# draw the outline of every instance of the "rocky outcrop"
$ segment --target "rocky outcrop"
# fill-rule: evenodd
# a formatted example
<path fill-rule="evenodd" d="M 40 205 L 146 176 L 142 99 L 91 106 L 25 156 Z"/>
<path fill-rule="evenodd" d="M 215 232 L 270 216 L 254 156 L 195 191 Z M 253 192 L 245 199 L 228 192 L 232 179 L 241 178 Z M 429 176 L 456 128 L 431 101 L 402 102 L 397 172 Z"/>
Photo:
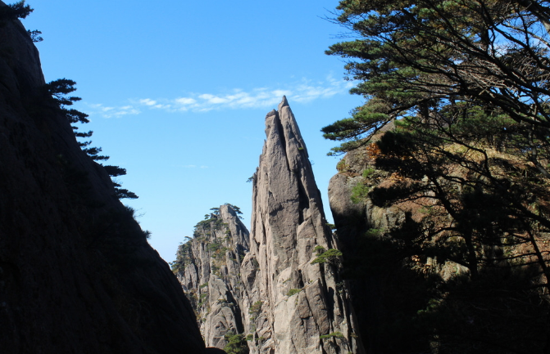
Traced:
<path fill-rule="evenodd" d="M 223 349 L 228 343 L 226 335 L 242 335 L 244 331 L 242 319 L 242 303 L 245 296 L 244 287 L 240 279 L 240 264 L 249 248 L 249 233 L 238 216 L 239 209 L 231 205 L 226 204 L 217 208 L 202 221 L 196 225 L 193 239 L 179 246 L 174 270 L 186 294 L 191 301 L 203 336 L 207 346 Z"/>
<path fill-rule="evenodd" d="M 358 327 L 367 353 L 406 352 L 410 350 L 422 351 L 426 344 L 418 339 L 426 333 L 416 333 L 411 329 L 418 325 L 412 323 L 418 312 L 423 310 L 429 291 L 429 285 L 425 278 L 438 272 L 442 274 L 448 273 L 451 267 L 454 274 L 460 274 L 461 267 L 455 264 L 437 265 L 434 260 L 420 255 L 419 251 L 411 246 L 411 241 L 421 236 L 435 220 L 429 219 L 419 200 L 389 203 L 375 199 L 377 189 L 390 187 L 401 182 L 400 178 L 378 167 L 371 148 L 376 145 L 371 145 L 367 148 L 350 151 L 337 165 L 338 173 L 331 178 L 329 185 L 329 201 L 345 261 L 343 275 L 349 282 L 349 289 L 358 321 Z M 372 138 L 373 143 L 380 139 L 381 133 Z M 391 342 L 386 336 L 393 336 L 395 343 Z M 435 269 L 426 270 L 430 267 L 436 267 L 438 271 L 432 273 Z"/>
<path fill-rule="evenodd" d="M 369 176 L 368 181 L 362 176 L 363 171 L 372 169 L 373 162 L 363 148 L 348 153 L 337 165 L 338 173 L 331 178 L 328 192 L 330 205 L 338 235 L 345 258 L 347 271 L 344 275 L 349 279 L 349 289 L 352 295 L 353 305 L 357 315 L 357 324 L 367 353 L 381 353 L 385 352 L 381 347 L 381 337 L 377 335 L 377 329 L 383 326 L 383 318 L 390 315 L 385 311 L 386 307 L 382 299 L 384 292 L 384 272 L 391 273 L 384 265 L 384 261 L 373 257 L 373 263 L 378 262 L 382 265 L 380 271 L 362 273 L 365 262 L 359 260 L 363 257 L 372 257 L 370 253 L 364 254 L 364 248 L 370 247 L 370 244 L 365 245 L 366 235 L 372 238 L 379 238 L 378 233 L 369 234 L 370 230 L 381 230 L 382 218 L 375 218 L 371 200 L 360 195 L 352 201 L 352 197 L 364 186 L 368 188 L 380 181 L 380 176 Z M 357 274 L 349 269 L 355 269 L 362 274 Z M 363 185 L 366 181 L 369 185 Z M 378 248 L 372 247 L 373 251 Z"/>
<path fill-rule="evenodd" d="M 324 217 L 321 198 L 315 182 L 306 147 L 286 98 L 285 97 L 277 109 L 267 114 L 266 121 L 266 139 L 258 168 L 253 178 L 253 208 L 250 250 L 241 264 L 241 277 L 246 289 L 246 297 L 242 306 L 249 309 L 245 314 L 245 329 L 252 340 L 248 342 L 252 353 L 279 353 L 283 354 L 304 353 L 362 353 L 355 334 L 353 312 L 351 308 L 346 283 L 338 276 L 339 253 L 338 246 Z"/>
<path fill-rule="evenodd" d="M 4 353 L 206 353 L 191 307 L 169 267 L 147 243 L 146 235 L 132 217 L 132 211 L 120 203 L 112 183 L 104 168 L 92 161 L 79 147 L 65 114 L 46 97 L 38 53 L 25 29 L 18 21 L 3 20 L 0 32 L 0 326 L 0 349 Z"/>

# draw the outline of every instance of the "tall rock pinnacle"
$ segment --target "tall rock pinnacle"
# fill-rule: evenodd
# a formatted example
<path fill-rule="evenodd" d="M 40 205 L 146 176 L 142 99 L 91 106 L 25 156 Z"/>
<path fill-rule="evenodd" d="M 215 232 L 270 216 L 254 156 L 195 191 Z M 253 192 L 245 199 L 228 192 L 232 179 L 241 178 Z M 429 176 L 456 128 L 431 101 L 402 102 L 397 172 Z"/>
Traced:
<path fill-rule="evenodd" d="M 270 111 L 266 117 L 266 139 L 258 168 L 254 176 L 252 226 L 249 252 L 241 264 L 241 276 L 246 288 L 249 311 L 244 321 L 249 334 L 251 353 L 291 354 L 296 353 L 362 353 L 355 339 L 353 320 L 345 283 L 338 276 L 339 253 L 336 242 L 325 220 L 320 194 L 315 182 L 306 147 L 293 114 L 284 96 L 277 110 Z"/>

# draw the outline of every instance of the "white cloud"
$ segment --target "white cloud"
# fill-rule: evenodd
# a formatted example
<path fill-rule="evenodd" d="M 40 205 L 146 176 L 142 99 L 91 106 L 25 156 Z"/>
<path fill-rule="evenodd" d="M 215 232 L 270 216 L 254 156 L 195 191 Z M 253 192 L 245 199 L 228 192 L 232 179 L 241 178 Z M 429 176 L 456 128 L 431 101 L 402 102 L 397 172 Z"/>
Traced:
<path fill-rule="evenodd" d="M 150 106 L 154 106 L 158 103 L 156 101 L 148 98 L 144 99 L 142 99 L 138 102 L 144 105 Z"/>
<path fill-rule="evenodd" d="M 230 109 L 263 108 L 272 107 L 280 102 L 283 95 L 287 96 L 289 100 L 302 103 L 309 102 L 318 99 L 326 99 L 338 94 L 344 94 L 355 84 L 341 80 L 336 80 L 329 75 L 325 80 L 313 83 L 309 80 L 304 79 L 284 87 L 273 88 L 265 87 L 258 88 L 247 91 L 240 89 L 234 89 L 226 93 L 197 93 L 173 99 L 164 98 L 155 100 L 148 98 L 137 101 L 138 104 L 150 108 L 162 109 L 171 112 L 184 111 L 205 112 L 213 110 Z"/>
<path fill-rule="evenodd" d="M 170 98 L 146 98 L 129 101 L 133 104 L 120 107 L 105 107 L 100 104 L 88 105 L 95 109 L 97 113 L 105 117 L 118 117 L 126 115 L 142 113 L 137 107 L 162 110 L 169 112 L 184 112 L 188 111 L 199 112 L 205 112 L 213 110 L 259 108 L 271 108 L 279 103 L 284 94 L 291 102 L 305 103 L 320 99 L 326 99 L 339 94 L 346 94 L 355 83 L 336 79 L 329 75 L 325 80 L 315 82 L 306 79 L 281 87 L 261 87 L 247 91 L 240 89 L 234 89 L 224 93 L 195 93 L 189 94 L 184 97 Z"/>
<path fill-rule="evenodd" d="M 88 107 L 90 107 L 90 111 L 86 113 L 92 115 L 96 114 L 106 118 L 121 117 L 127 115 L 136 115 L 142 112 L 133 106 L 129 105 L 124 106 L 120 107 L 112 107 L 104 106 L 101 104 L 87 104 Z"/>
<path fill-rule="evenodd" d="M 196 103 L 196 100 L 192 98 L 186 97 L 183 97 L 175 99 L 175 102 L 182 105 L 191 105 Z"/>
<path fill-rule="evenodd" d="M 202 94 L 198 96 L 198 97 L 203 100 L 210 104 L 219 104 L 228 102 L 231 99 L 226 98 L 222 98 L 211 94 Z"/>

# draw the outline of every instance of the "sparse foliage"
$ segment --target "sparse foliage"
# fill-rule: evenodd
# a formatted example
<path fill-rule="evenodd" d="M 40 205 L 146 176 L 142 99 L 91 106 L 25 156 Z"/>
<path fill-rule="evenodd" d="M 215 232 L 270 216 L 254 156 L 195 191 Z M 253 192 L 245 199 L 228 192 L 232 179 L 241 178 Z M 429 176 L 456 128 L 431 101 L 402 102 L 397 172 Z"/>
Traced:
<path fill-rule="evenodd" d="M 44 39 L 40 36 L 42 33 L 43 32 L 36 30 L 27 30 L 28 33 L 31 39 L 34 43 L 42 42 L 43 40 Z"/>
<path fill-rule="evenodd" d="M 81 98 L 73 96 L 67 96 L 76 90 L 75 85 L 75 81 L 63 78 L 47 83 L 44 88 L 47 99 L 52 101 L 55 107 L 64 115 L 71 125 L 76 138 L 87 138 L 92 136 L 93 131 L 83 132 L 79 132 L 79 126 L 75 124 L 84 124 L 89 123 L 88 115 L 75 109 L 66 108 L 81 100 Z M 78 143 L 82 150 L 91 158 L 95 161 L 107 161 L 109 157 L 100 154 L 102 150 L 100 147 L 88 147 L 92 141 L 79 141 Z M 121 188 L 120 183 L 113 181 L 115 189 L 115 196 L 119 199 L 127 198 L 132 199 L 139 198 L 136 194 L 126 189 Z M 121 176 L 126 174 L 126 169 L 115 166 L 109 165 L 104 166 L 109 176 L 114 177 Z"/>
<path fill-rule="evenodd" d="M 229 342 L 224 348 L 224 351 L 228 354 L 248 354 L 249 352 L 248 346 L 246 342 L 247 340 L 244 334 L 234 334 L 233 332 L 229 332 L 225 335 L 225 339 Z"/>
<path fill-rule="evenodd" d="M 321 247 L 323 246 L 316 246 L 315 251 L 319 253 L 317 257 L 310 263 L 313 264 L 321 264 L 329 262 L 330 263 L 337 261 L 342 255 L 342 252 L 336 249 L 330 249 L 326 251 Z"/>
<path fill-rule="evenodd" d="M 320 339 L 325 339 L 340 338 L 344 338 L 344 335 L 340 332 L 333 332 L 326 335 L 322 335 L 321 334 Z"/>
<path fill-rule="evenodd" d="M 302 289 L 292 288 L 293 289 L 289 289 L 288 293 L 287 291 L 287 296 L 290 297 L 296 294 L 297 294 L 302 291 Z"/>
<path fill-rule="evenodd" d="M 243 219 L 241 215 L 243 214 L 239 207 L 229 203 L 226 203 L 224 204 L 228 206 L 238 215 L 239 219 Z"/>
<path fill-rule="evenodd" d="M 2 6 L 0 6 L 0 24 L 6 20 L 13 20 L 19 18 L 25 19 L 27 16 L 34 11 L 30 6 L 25 4 L 25 0 L 21 0 L 13 4 Z"/>

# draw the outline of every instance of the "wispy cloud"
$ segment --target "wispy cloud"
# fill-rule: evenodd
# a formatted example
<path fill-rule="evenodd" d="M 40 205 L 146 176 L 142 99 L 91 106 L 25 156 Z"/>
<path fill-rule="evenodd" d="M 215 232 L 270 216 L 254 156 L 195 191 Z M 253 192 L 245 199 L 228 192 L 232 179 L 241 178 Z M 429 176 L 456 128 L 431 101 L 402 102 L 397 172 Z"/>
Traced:
<path fill-rule="evenodd" d="M 205 169 L 209 168 L 209 166 L 203 165 L 185 165 L 182 167 L 187 168 L 192 168 L 192 169 L 196 168 Z"/>
<path fill-rule="evenodd" d="M 132 105 L 128 105 L 117 107 L 113 107 L 105 106 L 101 104 L 87 104 L 90 110 L 88 113 L 92 114 L 96 113 L 106 118 L 110 118 L 115 117 L 115 118 L 120 117 L 127 115 L 136 115 L 142 112 L 137 108 Z"/>
<path fill-rule="evenodd" d="M 90 105 L 99 114 L 105 117 L 118 117 L 129 114 L 139 114 L 141 109 L 161 110 L 169 112 L 204 112 L 214 110 L 235 109 L 268 108 L 278 104 L 284 94 L 292 102 L 305 103 L 320 99 L 325 99 L 340 94 L 346 93 L 354 84 L 350 82 L 335 79 L 330 76 L 323 81 L 314 81 L 303 79 L 285 87 L 271 88 L 266 87 L 258 88 L 247 91 L 237 88 L 224 93 L 192 93 L 185 96 L 173 98 L 145 98 L 134 100 L 130 100 L 131 104 L 121 107 L 105 107 L 101 105 Z"/>

